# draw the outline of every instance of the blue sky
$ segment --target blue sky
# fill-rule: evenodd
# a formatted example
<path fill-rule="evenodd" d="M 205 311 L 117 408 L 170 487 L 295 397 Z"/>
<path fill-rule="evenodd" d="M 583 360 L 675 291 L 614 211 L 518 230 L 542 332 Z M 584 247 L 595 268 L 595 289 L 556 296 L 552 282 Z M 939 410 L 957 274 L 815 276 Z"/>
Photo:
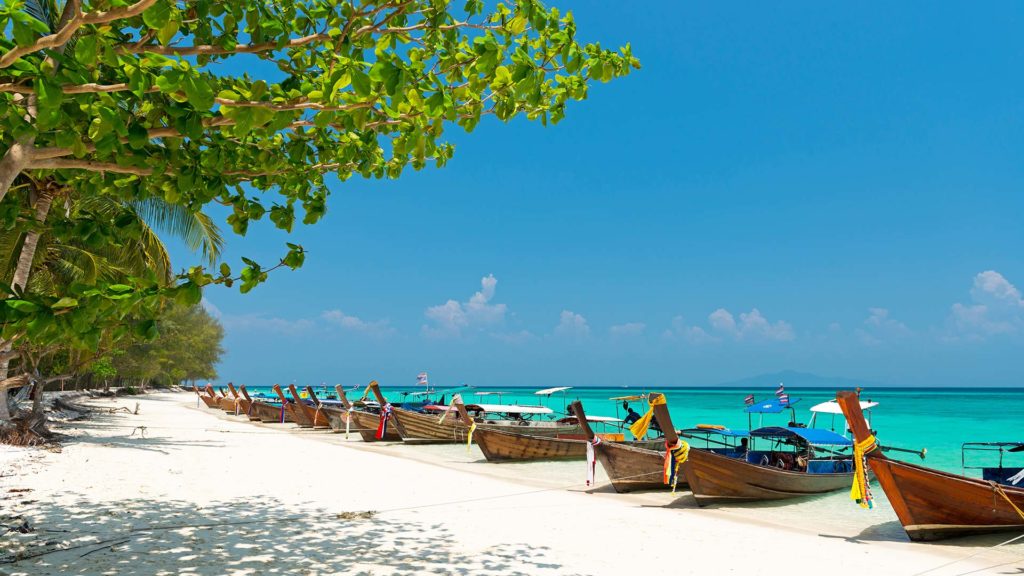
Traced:
<path fill-rule="evenodd" d="M 335 182 L 326 220 L 286 237 L 266 227 L 251 228 L 248 238 L 229 237 L 228 259 L 275 260 L 287 239 L 308 248 L 307 264 L 300 271 L 280 273 L 248 295 L 221 288 L 207 290 L 206 301 L 227 327 L 222 378 L 258 386 L 277 382 L 414 384 L 416 372 L 427 370 L 436 384 L 519 385 L 704 385 L 786 368 L 901 385 L 1020 385 L 1024 331 L 1024 264 L 1022 258 L 1024 79 L 1021 74 L 1024 6 L 1014 3 L 901 5 L 797 3 L 646 3 L 548 2 L 575 11 L 580 37 L 614 47 L 630 41 L 644 68 L 611 84 L 600 84 L 555 127 L 489 119 L 470 135 L 449 129 L 457 154 L 446 168 L 406 173 L 400 180 Z M 177 250 L 177 263 L 193 261 Z"/>

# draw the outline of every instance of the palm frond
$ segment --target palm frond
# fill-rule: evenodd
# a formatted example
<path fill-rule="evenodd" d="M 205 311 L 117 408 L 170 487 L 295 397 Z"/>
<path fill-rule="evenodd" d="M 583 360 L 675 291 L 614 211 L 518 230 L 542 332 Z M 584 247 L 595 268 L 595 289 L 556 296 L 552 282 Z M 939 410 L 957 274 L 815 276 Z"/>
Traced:
<path fill-rule="evenodd" d="M 168 203 L 161 198 L 154 197 L 131 204 L 142 220 L 153 229 L 180 239 L 194 252 L 200 252 L 205 260 L 212 266 L 220 259 L 224 245 L 224 240 L 219 228 L 208 215 L 199 211 L 193 211 L 182 205 Z"/>

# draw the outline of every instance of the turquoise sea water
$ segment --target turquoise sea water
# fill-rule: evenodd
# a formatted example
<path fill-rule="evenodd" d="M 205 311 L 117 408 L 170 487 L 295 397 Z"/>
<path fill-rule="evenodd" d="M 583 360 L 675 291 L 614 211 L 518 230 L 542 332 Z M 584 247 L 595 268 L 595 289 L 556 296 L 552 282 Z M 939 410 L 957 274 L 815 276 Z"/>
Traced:
<path fill-rule="evenodd" d="M 923 462 L 914 455 L 889 452 L 889 456 L 957 473 L 961 473 L 961 444 L 968 442 L 1024 441 L 1020 423 L 1024 421 L 1024 389 L 990 388 L 878 388 L 863 391 L 861 399 L 877 401 L 879 405 L 871 411 L 871 422 L 882 444 L 917 450 L 927 447 L 927 457 Z M 477 392 L 502 392 L 500 404 L 543 404 L 561 414 L 564 406 L 573 400 L 580 399 L 589 415 L 622 416 L 621 403 L 609 398 L 649 391 L 666 393 L 674 424 L 679 428 L 703 424 L 716 424 L 744 430 L 749 425 L 743 402 L 745 396 L 752 392 L 758 400 L 774 398 L 774 390 L 755 390 L 728 388 L 668 388 L 645 390 L 634 388 L 592 388 L 576 387 L 547 397 L 534 395 L 536 389 L 478 387 L 462 393 L 465 402 L 500 403 L 498 395 L 477 396 Z M 807 423 L 811 418 L 809 407 L 835 397 L 835 390 L 818 388 L 786 388 L 792 400 L 799 399 L 794 405 L 798 422 Z M 787 412 L 775 415 L 753 416 L 753 426 L 786 425 L 791 415 Z M 843 425 L 840 415 L 835 420 L 823 414 L 818 416 L 817 427 L 833 428 L 841 434 Z M 997 455 L 968 453 L 968 463 L 994 465 Z M 381 387 L 391 401 L 401 400 L 400 391 L 417 390 L 413 388 Z M 1006 455 L 1005 464 L 1024 467 L 1024 453 Z M 630 403 L 640 414 L 646 410 L 645 403 L 639 401 Z M 271 393 L 268 387 L 249 387 L 250 392 Z M 349 398 L 360 396 L 361 391 L 349 392 Z M 967 475 L 978 475 L 967 469 Z"/>

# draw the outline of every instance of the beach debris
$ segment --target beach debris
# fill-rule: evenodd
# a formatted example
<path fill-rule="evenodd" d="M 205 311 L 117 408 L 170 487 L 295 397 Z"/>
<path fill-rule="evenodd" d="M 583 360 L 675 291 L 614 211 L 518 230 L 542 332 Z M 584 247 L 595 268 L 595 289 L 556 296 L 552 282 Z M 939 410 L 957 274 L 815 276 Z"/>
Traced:
<path fill-rule="evenodd" d="M 347 511 L 336 514 L 337 519 L 345 520 L 366 519 L 370 519 L 374 517 L 376 513 L 375 511 Z"/>
<path fill-rule="evenodd" d="M 3 534 L 14 532 L 24 534 L 33 533 L 35 530 L 30 524 L 28 520 L 21 517 L 16 517 L 12 520 L 23 520 L 19 523 L 14 525 L 8 525 Z"/>
<path fill-rule="evenodd" d="M 144 438 L 146 437 L 146 433 L 147 427 L 145 426 L 136 426 L 132 431 L 132 433 L 128 436 L 130 437 L 134 436 L 136 432 L 140 432 L 140 437 Z"/>
<path fill-rule="evenodd" d="M 18 493 L 29 492 L 33 490 L 34 489 L 28 488 L 12 488 L 8 490 L 8 493 Z"/>

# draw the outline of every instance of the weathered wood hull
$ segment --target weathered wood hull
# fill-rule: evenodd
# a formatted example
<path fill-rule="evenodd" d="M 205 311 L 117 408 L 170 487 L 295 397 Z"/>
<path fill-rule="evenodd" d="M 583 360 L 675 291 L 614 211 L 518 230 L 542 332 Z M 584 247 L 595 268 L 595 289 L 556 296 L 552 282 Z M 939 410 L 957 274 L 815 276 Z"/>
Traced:
<path fill-rule="evenodd" d="M 451 414 L 441 423 L 439 415 L 423 414 L 394 407 L 392 418 L 397 421 L 397 429 L 404 442 L 423 443 L 455 443 L 466 442 L 468 436 L 469 428 L 460 421 L 458 414 Z M 557 426 L 531 426 L 478 424 L 476 430 L 491 429 L 523 431 L 529 431 L 529 435 L 554 437 L 562 433 L 578 433 L 580 428 L 572 426 L 567 427 Z M 473 441 L 477 440 L 475 432 Z"/>
<path fill-rule="evenodd" d="M 216 409 L 220 409 L 219 402 L 219 397 L 212 397 L 205 395 L 200 395 L 200 397 L 207 408 Z"/>
<path fill-rule="evenodd" d="M 301 427 L 310 428 L 329 428 L 330 426 L 327 416 L 321 411 L 304 403 L 288 402 L 286 406 L 286 411 L 293 421 Z"/>
<path fill-rule="evenodd" d="M 252 401 L 252 408 L 250 416 L 256 416 L 261 422 L 270 423 L 293 422 L 292 417 L 286 409 L 282 420 L 282 411 L 280 406 L 275 406 L 258 401 Z"/>
<path fill-rule="evenodd" d="M 237 407 L 237 403 L 234 398 L 224 397 L 218 397 L 218 408 L 229 414 L 235 414 Z"/>
<path fill-rule="evenodd" d="M 621 493 L 639 490 L 668 490 L 672 488 L 664 483 L 664 452 L 629 445 L 610 442 L 602 442 L 595 447 L 595 455 L 607 474 L 615 491 Z M 684 477 L 680 477 L 676 488 L 685 488 Z"/>
<path fill-rule="evenodd" d="M 585 460 L 587 440 L 534 435 L 487 427 L 477 429 L 474 433 L 474 439 L 487 460 L 494 462 L 548 460 Z M 646 443 L 641 447 L 655 449 L 660 442 L 655 441 Z"/>
<path fill-rule="evenodd" d="M 883 457 L 868 456 L 868 462 L 879 484 L 885 492 L 909 538 L 915 541 L 930 541 L 959 536 L 1006 531 L 1024 531 L 1024 519 L 989 482 L 932 469 Z M 1019 508 L 1024 509 L 1024 489 L 1002 485 L 1001 490 Z"/>
<path fill-rule="evenodd" d="M 345 417 L 351 418 L 348 431 L 359 434 L 364 442 L 377 442 L 376 433 L 379 423 L 379 415 L 359 410 L 354 410 L 350 413 L 341 409 L 342 415 L 328 414 L 329 419 L 332 429 L 337 432 L 345 432 Z M 399 442 L 402 438 L 393 422 L 389 426 L 383 440 Z"/>
<path fill-rule="evenodd" d="M 852 473 L 811 474 L 758 465 L 705 450 L 691 449 L 687 460 L 682 467 L 682 472 L 698 504 L 702 506 L 715 503 L 776 500 L 810 496 L 850 488 L 853 477 Z"/>

